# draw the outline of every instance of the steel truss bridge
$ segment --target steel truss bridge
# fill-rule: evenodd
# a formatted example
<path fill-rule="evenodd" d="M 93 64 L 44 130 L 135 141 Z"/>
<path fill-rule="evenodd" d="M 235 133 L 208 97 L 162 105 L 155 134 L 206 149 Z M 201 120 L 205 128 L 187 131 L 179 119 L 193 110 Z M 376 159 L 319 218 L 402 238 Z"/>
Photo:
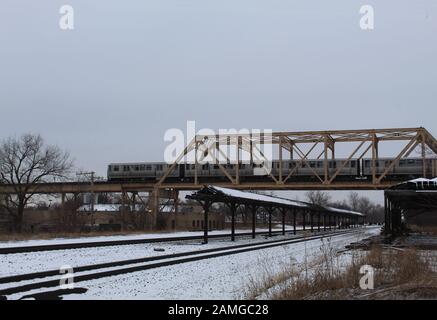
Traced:
<path fill-rule="evenodd" d="M 437 176 L 437 140 L 424 128 L 415 128 L 376 129 L 294 132 L 274 132 L 268 135 L 258 134 L 197 135 L 185 148 L 159 180 L 141 183 L 127 182 L 97 182 L 93 183 L 75 182 L 43 183 L 31 186 L 0 185 L 0 194 L 17 194 L 17 188 L 27 187 L 30 193 L 41 194 L 61 194 L 63 199 L 66 194 L 93 193 L 122 193 L 127 202 L 134 200 L 139 192 L 150 192 L 147 204 L 155 216 L 159 212 L 160 198 L 168 198 L 177 199 L 179 190 L 199 190 L 206 184 L 243 190 L 383 190 L 400 182 L 391 180 L 389 173 L 401 160 L 409 157 L 418 150 L 423 160 L 433 159 L 431 169 L 424 162 L 422 177 Z M 229 171 L 217 158 L 227 158 L 222 149 L 223 145 L 235 148 L 237 164 L 243 152 L 249 155 L 251 160 L 264 156 L 260 146 L 271 143 L 273 154 L 277 155 L 279 162 L 278 174 L 269 173 L 263 177 L 262 181 L 242 181 L 239 171 L 239 165 L 235 166 L 234 172 Z M 371 178 L 366 180 L 344 181 L 338 178 L 341 171 L 351 160 L 371 159 Z M 194 153 L 195 175 L 193 181 L 173 181 L 171 175 L 190 153 Z M 200 154 L 211 157 L 226 179 L 215 180 L 211 177 L 206 179 L 198 175 L 201 164 Z M 393 160 L 383 168 L 377 164 L 380 152 L 387 142 L 397 142 L 403 145 L 390 148 Z M 295 179 L 297 168 L 308 168 L 311 173 L 311 181 L 299 181 Z M 338 148 L 348 155 L 342 156 L 343 164 L 337 168 L 329 167 L 329 161 L 335 161 Z M 313 158 L 323 161 L 323 175 L 310 166 L 310 162 Z M 298 163 L 294 168 L 284 168 L 281 161 L 290 159 Z"/>

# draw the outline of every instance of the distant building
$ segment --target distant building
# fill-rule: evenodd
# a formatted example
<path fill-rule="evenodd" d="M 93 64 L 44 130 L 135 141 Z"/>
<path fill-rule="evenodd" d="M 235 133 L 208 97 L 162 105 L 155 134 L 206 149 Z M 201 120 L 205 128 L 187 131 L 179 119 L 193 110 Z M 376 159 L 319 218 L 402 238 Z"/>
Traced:
<path fill-rule="evenodd" d="M 183 230 L 194 231 L 203 230 L 204 226 L 204 219 L 203 208 L 199 205 L 183 205 L 178 208 L 178 213 L 179 214 L 175 215 L 174 210 L 170 212 L 162 212 L 158 218 L 158 226 L 164 229 L 177 230 Z M 219 212 L 212 210 L 210 211 L 208 224 L 210 230 L 220 230 L 225 228 L 225 215 L 223 212 Z"/>
<path fill-rule="evenodd" d="M 151 212 L 145 209 L 143 205 L 128 206 L 124 206 L 120 204 L 95 204 L 93 213 L 91 210 L 91 204 L 85 204 L 76 209 L 64 210 L 58 207 L 52 207 L 26 208 L 24 212 L 23 221 L 23 230 L 30 233 L 47 232 L 82 231 L 111 231 L 134 230 L 148 230 L 152 220 Z M 171 203 L 160 205 L 160 212 L 157 218 L 158 229 L 163 230 L 177 230 L 192 231 L 203 230 L 204 222 L 203 209 L 198 205 L 188 205 L 182 204 L 178 206 L 178 213 L 175 215 L 175 206 Z M 223 229 L 225 226 L 225 214 L 222 212 L 216 212 L 212 211 L 209 217 L 208 225 L 211 230 Z M 12 222 L 8 213 L 0 211 L 0 231 L 12 231 L 13 227 Z"/>

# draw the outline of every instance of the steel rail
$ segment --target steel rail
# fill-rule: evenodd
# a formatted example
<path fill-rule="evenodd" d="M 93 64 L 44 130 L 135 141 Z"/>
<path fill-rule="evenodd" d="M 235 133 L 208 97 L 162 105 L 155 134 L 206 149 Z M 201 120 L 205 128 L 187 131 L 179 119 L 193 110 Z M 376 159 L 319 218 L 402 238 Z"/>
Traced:
<path fill-rule="evenodd" d="M 271 241 L 253 244 L 247 244 L 228 247 L 202 250 L 159 256 L 113 262 L 95 265 L 91 265 L 74 268 L 72 269 L 77 271 L 82 272 L 132 264 L 136 264 L 144 262 L 150 262 L 175 258 L 177 259 L 148 264 L 98 272 L 76 276 L 74 278 L 75 283 L 135 272 L 156 268 L 197 261 L 219 257 L 269 248 L 308 241 L 315 240 L 347 234 L 355 233 L 357 229 L 353 230 L 330 232 L 308 237 L 300 236 L 296 238 Z M 0 289 L 0 296 L 4 296 L 39 289 L 59 286 L 59 279 L 45 281 L 26 284 L 19 286 Z M 33 273 L 6 277 L 0 279 L 0 283 L 8 283 L 58 275 L 60 270 L 51 270 L 45 272 Z M 180 259 L 176 258 L 183 257 Z"/>

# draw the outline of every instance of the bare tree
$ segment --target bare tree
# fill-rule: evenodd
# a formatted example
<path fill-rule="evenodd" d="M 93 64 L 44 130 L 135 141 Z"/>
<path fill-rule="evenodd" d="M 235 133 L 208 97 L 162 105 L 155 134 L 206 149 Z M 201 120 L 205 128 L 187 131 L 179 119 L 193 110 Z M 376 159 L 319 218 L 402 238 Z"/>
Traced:
<path fill-rule="evenodd" d="M 351 192 L 348 196 L 348 204 L 351 209 L 351 210 L 355 211 L 359 211 L 360 201 L 360 197 L 358 193 L 356 192 Z"/>
<path fill-rule="evenodd" d="M 329 204 L 331 200 L 331 196 L 327 193 L 322 191 L 316 190 L 311 190 L 313 191 L 308 191 L 305 195 L 307 201 L 315 205 L 325 206 L 329 205 Z"/>
<path fill-rule="evenodd" d="M 14 195 L 8 195 L 3 206 L 12 217 L 16 232 L 22 232 L 23 213 L 30 200 L 35 194 L 38 188 L 38 183 L 49 182 L 53 182 L 55 179 L 62 180 L 66 178 L 73 165 L 68 153 L 55 146 L 49 145 L 45 145 L 43 139 L 40 135 L 26 134 L 19 138 L 11 137 L 3 141 L 0 145 L 0 183 L 11 185 L 14 191 Z"/>

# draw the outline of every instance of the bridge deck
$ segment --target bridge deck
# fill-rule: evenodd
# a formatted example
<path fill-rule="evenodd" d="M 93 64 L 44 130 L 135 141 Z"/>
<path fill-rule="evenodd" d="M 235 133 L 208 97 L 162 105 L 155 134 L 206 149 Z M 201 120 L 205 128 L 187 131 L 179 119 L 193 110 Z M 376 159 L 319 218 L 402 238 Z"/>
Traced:
<path fill-rule="evenodd" d="M 100 193 L 142 192 L 149 192 L 153 191 L 155 187 L 162 189 L 189 190 L 197 190 L 202 188 L 205 184 L 197 184 L 185 182 L 173 183 L 167 183 L 157 186 L 155 182 L 145 183 L 127 183 L 103 182 L 95 183 L 93 187 L 89 183 L 77 182 L 60 182 L 56 183 L 42 183 L 35 185 L 29 187 L 29 192 L 37 194 L 48 194 L 87 193 L 91 192 Z M 295 183 L 291 182 L 282 184 L 278 184 L 271 182 L 263 182 L 234 184 L 222 181 L 220 182 L 211 182 L 218 186 L 243 190 L 247 189 L 254 190 L 383 190 L 398 183 L 394 181 L 387 181 L 377 184 L 373 184 L 370 182 L 336 182 L 325 185 L 318 182 L 303 182 Z M 16 193 L 14 185 L 0 185 L 0 194 L 12 194 Z"/>

